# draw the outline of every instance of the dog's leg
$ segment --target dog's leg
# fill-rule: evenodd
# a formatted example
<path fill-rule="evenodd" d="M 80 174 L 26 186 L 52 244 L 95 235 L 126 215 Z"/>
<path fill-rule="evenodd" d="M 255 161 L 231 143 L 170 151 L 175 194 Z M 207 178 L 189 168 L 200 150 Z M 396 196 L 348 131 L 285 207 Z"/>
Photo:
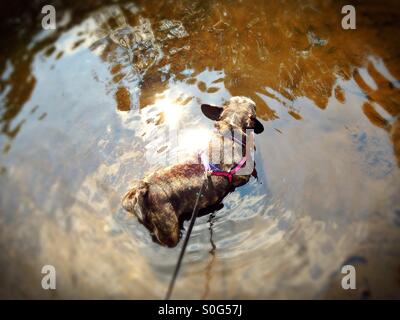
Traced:
<path fill-rule="evenodd" d="M 177 215 L 172 205 L 168 201 L 162 205 L 158 206 L 159 212 L 149 212 L 148 217 L 153 228 L 154 235 L 160 244 L 166 245 L 170 247 L 175 247 L 179 240 L 179 225 Z"/>

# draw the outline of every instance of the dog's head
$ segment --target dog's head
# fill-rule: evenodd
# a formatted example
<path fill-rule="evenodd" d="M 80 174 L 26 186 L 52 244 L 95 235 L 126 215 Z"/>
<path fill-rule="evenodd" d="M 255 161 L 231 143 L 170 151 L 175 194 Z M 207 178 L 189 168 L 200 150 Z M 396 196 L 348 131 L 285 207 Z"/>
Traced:
<path fill-rule="evenodd" d="M 264 128 L 260 121 L 256 117 L 256 105 L 252 100 L 246 97 L 237 96 L 231 98 L 225 103 L 223 107 L 213 106 L 206 104 L 201 105 L 202 112 L 210 119 L 217 121 L 216 125 L 218 129 L 223 131 L 228 129 L 230 130 L 239 129 L 245 132 L 246 129 L 253 129 L 255 133 L 259 134 L 259 133 L 263 132 Z"/>

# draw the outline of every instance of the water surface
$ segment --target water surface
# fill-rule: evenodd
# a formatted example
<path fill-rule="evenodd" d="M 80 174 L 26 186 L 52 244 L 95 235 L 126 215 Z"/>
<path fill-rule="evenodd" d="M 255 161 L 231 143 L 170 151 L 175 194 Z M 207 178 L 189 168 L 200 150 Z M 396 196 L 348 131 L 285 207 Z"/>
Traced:
<path fill-rule="evenodd" d="M 259 178 L 225 197 L 223 208 L 197 220 L 173 298 L 209 299 L 254 298 L 384 298 L 400 296 L 400 63 L 399 33 L 400 5 L 397 1 L 354 1 L 357 11 L 357 30 L 341 29 L 341 3 L 334 1 L 303 1 L 97 1 L 56 3 L 58 27 L 55 31 L 41 30 L 40 6 L 17 3 L 2 11 L 0 58 L 0 267 L 0 297 L 8 298 L 163 298 L 181 246 L 170 249 L 155 244 L 145 228 L 121 209 L 120 198 L 136 180 L 164 165 L 165 156 L 174 154 L 176 146 L 165 139 L 172 125 L 182 130 L 211 130 L 213 123 L 200 113 L 200 103 L 220 104 L 233 95 L 244 95 L 254 100 L 265 131 L 256 138 L 256 162 Z M 43 291 L 40 285 L 42 265 L 53 264 L 57 271 L 57 291 Z M 357 291 L 341 290 L 341 266 L 352 263 L 357 269 Z M 199 143 L 193 134 L 192 144 Z"/>

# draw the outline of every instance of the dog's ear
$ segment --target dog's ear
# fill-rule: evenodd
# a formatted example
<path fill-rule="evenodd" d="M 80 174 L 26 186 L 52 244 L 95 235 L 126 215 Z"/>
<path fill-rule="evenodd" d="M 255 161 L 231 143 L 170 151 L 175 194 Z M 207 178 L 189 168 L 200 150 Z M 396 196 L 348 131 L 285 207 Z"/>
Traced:
<path fill-rule="evenodd" d="M 264 130 L 264 128 L 261 122 L 257 119 L 255 119 L 254 128 L 254 132 L 257 134 L 259 134 L 263 132 Z"/>
<path fill-rule="evenodd" d="M 214 106 L 206 104 L 202 104 L 201 107 L 201 109 L 204 115 L 210 119 L 215 121 L 219 120 L 221 114 L 223 110 L 223 108 L 222 107 Z"/>

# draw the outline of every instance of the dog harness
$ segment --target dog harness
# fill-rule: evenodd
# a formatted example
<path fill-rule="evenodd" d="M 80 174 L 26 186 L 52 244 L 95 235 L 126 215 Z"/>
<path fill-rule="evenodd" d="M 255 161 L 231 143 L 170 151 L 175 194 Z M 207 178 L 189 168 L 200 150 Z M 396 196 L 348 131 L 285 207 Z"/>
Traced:
<path fill-rule="evenodd" d="M 232 183 L 233 175 L 243 167 L 243 166 L 247 160 L 247 156 L 244 156 L 238 164 L 234 167 L 228 171 L 224 171 L 219 169 L 216 165 L 208 161 L 208 158 L 205 152 L 201 152 L 200 155 L 201 161 L 204 167 L 205 171 L 215 176 L 223 176 L 228 178 L 229 183 Z"/>

